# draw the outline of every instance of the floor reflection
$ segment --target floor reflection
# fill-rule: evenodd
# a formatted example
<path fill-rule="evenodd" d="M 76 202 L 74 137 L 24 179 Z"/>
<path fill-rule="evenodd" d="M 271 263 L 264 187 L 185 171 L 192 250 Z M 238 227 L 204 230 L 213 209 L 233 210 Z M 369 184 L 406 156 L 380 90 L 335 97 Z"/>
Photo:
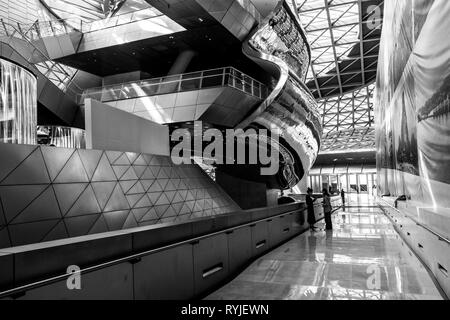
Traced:
<path fill-rule="evenodd" d="M 206 299 L 257 300 L 279 299 L 292 300 L 397 300 L 410 299 L 417 300 L 442 299 L 431 278 L 418 259 L 412 254 L 396 232 L 390 222 L 375 205 L 372 199 L 363 196 L 349 195 L 346 202 L 348 206 L 345 212 L 339 212 L 333 216 L 334 231 L 325 231 L 323 222 L 317 223 L 317 232 L 309 231 L 262 257 L 231 282 L 211 295 Z"/>

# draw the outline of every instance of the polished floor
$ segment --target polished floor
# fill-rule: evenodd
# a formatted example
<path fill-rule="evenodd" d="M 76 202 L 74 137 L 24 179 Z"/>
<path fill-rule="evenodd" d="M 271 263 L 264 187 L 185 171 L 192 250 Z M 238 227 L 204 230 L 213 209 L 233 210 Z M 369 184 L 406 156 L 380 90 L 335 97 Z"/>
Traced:
<path fill-rule="evenodd" d="M 317 223 L 318 232 L 307 232 L 280 247 L 259 259 L 232 281 L 206 298 L 212 300 L 367 300 L 436 300 L 442 297 L 427 271 L 416 257 L 402 241 L 390 222 L 374 204 L 368 196 L 351 195 L 347 202 L 348 208 L 334 215 L 333 219 L 334 231 L 324 231 L 323 223 Z"/>

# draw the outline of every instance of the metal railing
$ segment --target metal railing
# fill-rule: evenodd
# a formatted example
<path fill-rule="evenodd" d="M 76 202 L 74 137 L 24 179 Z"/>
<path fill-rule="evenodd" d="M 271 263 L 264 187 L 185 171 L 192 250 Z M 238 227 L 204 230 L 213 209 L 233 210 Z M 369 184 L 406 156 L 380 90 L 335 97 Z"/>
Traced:
<path fill-rule="evenodd" d="M 106 102 L 166 94 L 204 89 L 208 88 L 229 86 L 258 98 L 263 99 L 267 96 L 268 90 L 265 85 L 232 67 L 226 67 L 222 68 L 169 76 L 157 78 L 124 83 L 89 89 L 85 91 L 77 97 L 77 102 L 83 105 L 85 98 L 91 98 L 102 102 Z"/>
<path fill-rule="evenodd" d="M 174 243 L 131 255 L 88 267 L 81 269 L 78 274 L 82 275 L 103 269 L 123 263 L 137 261 L 147 256 L 163 251 L 188 244 L 194 244 L 202 240 L 223 234 L 227 234 L 246 227 L 252 227 L 259 223 L 291 215 L 306 210 L 305 208 L 300 208 L 295 210 L 291 210 L 272 216 L 242 224 L 237 226 L 214 232 L 205 235 L 193 237 L 183 241 L 177 241 Z M 0 299 L 7 297 L 13 297 L 27 291 L 49 285 L 61 281 L 65 281 L 71 274 L 62 274 L 57 276 L 56 276 L 24 285 L 0 292 Z"/>
<path fill-rule="evenodd" d="M 439 241 L 442 241 L 450 245 L 450 240 L 444 236 L 435 231 L 419 222 L 415 219 L 409 215 L 403 214 L 405 217 L 409 219 L 413 222 L 418 226 L 426 230 L 438 238 Z M 402 212 L 396 208 L 394 207 L 385 200 L 381 198 L 380 197 L 381 200 L 385 205 L 378 204 L 382 208 L 385 206 L 390 208 L 397 212 L 397 213 L 402 214 Z"/>
<path fill-rule="evenodd" d="M 38 21 L 29 25 L 21 25 L 22 28 L 28 30 L 29 35 L 33 40 L 37 40 L 41 38 L 62 35 L 74 32 L 88 33 L 91 32 L 119 26 L 131 23 L 164 16 L 159 12 L 152 8 L 148 8 L 139 10 L 94 21 L 86 21 L 76 18 L 63 19 L 48 21 Z"/>
<path fill-rule="evenodd" d="M 30 64 L 34 64 L 38 71 L 51 81 L 62 91 L 67 92 L 69 85 L 71 85 L 74 77 L 77 71 L 76 69 L 58 63 L 51 60 L 49 56 L 40 49 L 38 47 L 34 42 L 33 33 L 36 23 L 26 28 L 18 22 L 6 21 L 0 18 L 0 35 L 8 39 L 1 41 L 8 44 L 15 49 L 16 45 L 16 39 L 21 40 L 27 45 L 30 52 L 29 57 L 24 57 Z M 74 95 L 78 94 L 83 91 L 75 85 Z M 43 61 L 38 63 L 33 63 L 33 60 Z"/>

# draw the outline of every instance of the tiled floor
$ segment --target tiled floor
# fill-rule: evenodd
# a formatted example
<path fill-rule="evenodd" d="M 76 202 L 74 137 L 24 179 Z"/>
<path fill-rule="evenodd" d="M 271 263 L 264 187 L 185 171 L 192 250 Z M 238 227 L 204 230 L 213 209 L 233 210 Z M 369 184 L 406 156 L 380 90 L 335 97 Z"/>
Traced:
<path fill-rule="evenodd" d="M 360 300 L 443 299 L 426 270 L 415 256 L 402 241 L 389 221 L 368 197 L 352 195 L 348 198 L 346 212 L 339 212 L 333 217 L 334 231 L 323 232 L 323 222 L 316 225 L 321 229 L 316 232 L 307 232 L 273 251 L 258 260 L 231 282 L 206 298 L 208 299 L 245 300 L 271 299 L 302 300 Z"/>

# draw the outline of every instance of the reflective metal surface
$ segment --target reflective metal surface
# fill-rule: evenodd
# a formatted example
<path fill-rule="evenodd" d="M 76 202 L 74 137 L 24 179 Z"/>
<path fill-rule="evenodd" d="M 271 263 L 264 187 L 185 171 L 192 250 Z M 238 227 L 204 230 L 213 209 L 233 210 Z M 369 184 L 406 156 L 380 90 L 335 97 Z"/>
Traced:
<path fill-rule="evenodd" d="M 334 231 L 323 231 L 323 223 L 318 223 L 319 231 L 306 233 L 280 247 L 254 263 L 233 281 L 211 295 L 206 299 L 255 300 L 277 299 L 294 300 L 407 300 L 443 299 L 425 268 L 403 242 L 387 218 L 369 197 L 353 196 L 347 199 L 350 206 L 345 212 L 340 212 L 333 217 Z"/>
<path fill-rule="evenodd" d="M 37 81 L 34 75 L 20 66 L 0 58 L 0 142 L 6 143 L 27 144 L 36 144 L 37 106 Z"/>
<path fill-rule="evenodd" d="M 42 4 L 58 18 L 63 19 L 76 16 L 86 21 L 93 21 L 111 16 L 120 9 L 120 8 L 126 0 L 111 0 L 107 1 L 97 0 L 39 0 Z"/>
<path fill-rule="evenodd" d="M 63 148 L 69 148 L 86 149 L 85 130 L 77 128 L 56 126 L 38 126 L 37 129 L 38 140 L 38 144 L 48 145 Z"/>
<path fill-rule="evenodd" d="M 243 45 L 244 53 L 272 75 L 275 80 L 270 94 L 253 113 L 238 125 L 244 128 L 254 124 L 260 125 L 278 133 L 291 151 L 295 152 L 301 163 L 297 159 L 297 167 L 296 172 L 292 174 L 301 179 L 306 171 L 310 169 L 318 154 L 321 135 L 321 123 L 315 100 L 303 82 L 310 62 L 310 52 L 306 37 L 297 16 L 285 1 L 280 1 L 275 9 L 266 18 Z M 287 187 L 293 187 L 299 180 Z"/>

